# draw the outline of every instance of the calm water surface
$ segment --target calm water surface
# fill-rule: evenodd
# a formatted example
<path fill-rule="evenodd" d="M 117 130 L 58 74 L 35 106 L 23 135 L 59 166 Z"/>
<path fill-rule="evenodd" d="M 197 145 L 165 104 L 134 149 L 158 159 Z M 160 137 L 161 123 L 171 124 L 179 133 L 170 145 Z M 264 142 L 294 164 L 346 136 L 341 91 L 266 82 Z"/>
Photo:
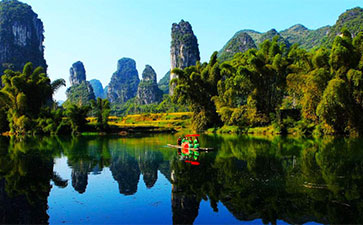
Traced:
<path fill-rule="evenodd" d="M 241 223 L 260 224 L 310 223 L 349 224 L 363 223 L 363 141 L 358 139 L 335 139 L 331 138 L 319 139 L 260 138 L 243 136 L 204 136 L 200 138 L 202 146 L 214 147 L 216 151 L 198 154 L 165 147 L 169 143 L 175 144 L 176 137 L 172 135 L 157 135 L 145 137 L 100 137 L 96 136 L 73 138 L 25 138 L 21 140 L 0 138 L 0 223 L 101 224 L 207 224 L 237 224 Z"/>

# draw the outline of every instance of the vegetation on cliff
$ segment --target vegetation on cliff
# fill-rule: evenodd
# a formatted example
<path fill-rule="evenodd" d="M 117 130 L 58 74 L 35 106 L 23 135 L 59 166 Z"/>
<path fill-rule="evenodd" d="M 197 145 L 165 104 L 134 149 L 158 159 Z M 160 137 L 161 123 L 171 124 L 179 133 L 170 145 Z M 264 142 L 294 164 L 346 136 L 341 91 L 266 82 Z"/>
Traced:
<path fill-rule="evenodd" d="M 110 83 L 108 84 L 107 97 L 111 103 L 122 104 L 135 97 L 137 92 L 138 85 L 140 81 L 136 67 L 136 61 L 130 58 L 123 58 L 118 61 L 117 67 L 117 71 L 112 75 Z"/>
<path fill-rule="evenodd" d="M 257 47 L 265 40 L 272 40 L 273 37 L 277 35 L 280 41 L 285 43 L 286 47 L 297 43 L 303 49 L 309 50 L 323 46 L 331 48 L 336 35 L 339 35 L 342 28 L 346 28 L 354 37 L 361 31 L 363 30 L 363 9 L 359 7 L 356 7 L 341 14 L 336 22 L 333 26 L 324 26 L 315 30 L 309 29 L 300 24 L 294 25 L 287 29 L 277 32 L 274 28 L 264 33 L 262 33 L 252 30 L 241 30 L 236 33 L 219 52 L 220 57 L 219 61 L 231 60 L 234 54 L 230 55 L 231 50 L 234 49 L 234 53 L 247 51 L 245 50 L 247 49 L 239 47 L 244 45 L 245 39 L 238 39 L 238 36 L 242 34 L 246 34 L 250 36 Z"/>
<path fill-rule="evenodd" d="M 43 43 L 44 37 L 43 32 L 44 30 L 42 21 L 39 19 L 37 14 L 32 10 L 31 6 L 16 0 L 6 0 L 4 1 L 0 1 L 0 56 L 0 73 L 3 73 L 5 69 L 11 69 L 16 71 L 21 70 L 27 62 L 32 62 L 35 67 L 41 66 L 46 70 L 47 66 L 44 57 L 44 48 Z"/>
<path fill-rule="evenodd" d="M 95 100 L 95 96 L 91 84 L 87 81 L 83 81 L 82 83 L 75 85 L 74 85 L 67 89 L 67 99 L 63 104 L 63 105 L 66 109 L 69 105 L 73 104 L 82 105 L 90 105 L 91 100 Z"/>
<path fill-rule="evenodd" d="M 244 52 L 252 48 L 256 48 L 255 42 L 253 41 L 252 37 L 245 32 L 239 32 L 235 34 L 219 52 L 218 56 L 220 61 L 225 61 L 229 59 L 233 58 L 234 55 L 239 52 Z"/>
<path fill-rule="evenodd" d="M 341 29 L 345 28 L 346 29 L 354 36 L 356 36 L 359 32 L 363 31 L 363 9 L 359 7 L 358 7 L 348 10 L 339 16 L 339 17 L 335 24 L 330 28 L 328 33 L 327 34 L 326 39 L 323 44 L 328 47 L 332 46 L 334 40 L 336 35 L 340 34 Z"/>
<path fill-rule="evenodd" d="M 156 103 L 160 103 L 162 99 L 163 93 L 159 88 L 156 79 L 157 81 L 157 75 L 153 68 L 149 65 L 146 65 L 146 66 L 142 74 L 142 79 L 139 84 L 138 86 L 137 93 L 137 97 L 138 103 L 142 105 L 146 105 Z"/>
<path fill-rule="evenodd" d="M 70 69 L 70 77 L 69 79 L 71 87 L 68 88 L 66 92 L 67 98 L 66 102 L 62 106 L 66 108 L 72 104 L 76 104 L 80 106 L 83 106 L 90 105 L 92 100 L 95 100 L 95 96 L 94 91 L 90 82 L 86 80 L 86 71 L 84 65 L 81 61 L 76 61 L 78 62 L 73 63 L 71 68 Z"/>
<path fill-rule="evenodd" d="M 173 23 L 171 31 L 171 46 L 170 50 L 171 60 L 171 72 L 175 68 L 183 69 L 189 66 L 195 65 L 197 61 L 200 61 L 200 55 L 197 38 L 194 34 L 192 27 L 189 22 L 182 20 L 178 23 Z M 169 93 L 173 96 L 175 86 L 173 85 L 169 85 Z M 170 81 L 178 76 L 172 73 L 170 75 Z"/>

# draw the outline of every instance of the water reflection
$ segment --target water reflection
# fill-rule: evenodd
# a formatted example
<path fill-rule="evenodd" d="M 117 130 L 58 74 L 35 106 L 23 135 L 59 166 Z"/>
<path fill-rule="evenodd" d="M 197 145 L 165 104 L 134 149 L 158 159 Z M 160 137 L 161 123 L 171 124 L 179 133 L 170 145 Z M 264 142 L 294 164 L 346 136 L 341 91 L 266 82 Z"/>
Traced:
<path fill-rule="evenodd" d="M 30 141 L 17 143 L 14 139 L 9 140 L 0 138 L 0 142 L 1 146 L 0 151 L 0 224 L 11 224 L 16 223 L 27 224 L 31 223 L 40 224 L 46 223 L 49 217 L 46 212 L 47 208 L 47 201 L 49 193 L 51 189 L 50 180 L 55 180 L 54 183 L 62 187 L 66 186 L 66 181 L 63 181 L 60 177 L 53 173 L 53 154 L 57 154 L 48 150 L 48 143 L 38 143 L 32 140 Z"/>
<path fill-rule="evenodd" d="M 119 192 L 123 196 L 136 195 L 141 176 L 147 189 L 155 188 L 159 172 L 171 183 L 171 193 L 162 193 L 171 195 L 171 204 L 172 220 L 174 224 L 191 224 L 195 222 L 201 210 L 207 210 L 199 205 L 206 199 L 215 213 L 219 213 L 221 204 L 239 221 L 254 221 L 259 218 L 264 223 L 276 223 L 281 220 L 290 223 L 305 223 L 311 221 L 321 223 L 363 223 L 362 179 L 363 163 L 362 140 L 354 139 L 335 139 L 331 138 L 316 140 L 276 138 L 260 138 L 228 136 L 203 136 L 200 141 L 219 150 L 209 153 L 184 152 L 161 147 L 174 142 L 174 137 L 170 135 L 139 138 L 95 137 L 65 138 L 27 138 L 23 140 L 0 138 L 0 223 L 48 223 L 48 198 L 53 184 L 61 188 L 66 188 L 69 181 L 76 192 L 86 195 L 89 176 L 102 176 L 107 168 L 117 183 Z M 54 172 L 55 158 L 66 157 L 68 166 L 71 170 L 71 182 Z"/>

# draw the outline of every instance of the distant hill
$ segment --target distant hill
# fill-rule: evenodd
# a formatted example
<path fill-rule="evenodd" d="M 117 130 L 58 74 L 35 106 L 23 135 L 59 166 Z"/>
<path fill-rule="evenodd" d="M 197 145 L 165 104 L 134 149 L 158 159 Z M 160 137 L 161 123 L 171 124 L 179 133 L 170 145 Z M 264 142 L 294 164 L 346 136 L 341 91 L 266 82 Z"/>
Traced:
<path fill-rule="evenodd" d="M 256 43 L 258 42 L 262 34 L 261 32 L 253 31 L 255 30 L 245 29 L 246 30 L 242 30 L 236 33 L 242 32 L 247 33 L 254 41 Z"/>
<path fill-rule="evenodd" d="M 280 32 L 281 36 L 283 37 L 292 44 L 296 43 L 300 45 L 300 47 L 304 48 L 308 50 L 313 48 L 317 46 L 321 46 L 326 38 L 327 34 L 328 34 L 331 27 L 329 26 L 325 26 L 320 28 L 316 30 L 310 30 L 304 26 L 300 24 L 298 24 Z"/>
<path fill-rule="evenodd" d="M 107 98 L 107 94 L 105 92 L 104 94 L 104 89 L 101 82 L 100 81 L 96 79 L 93 79 L 89 81 L 93 89 L 95 96 L 96 100 L 99 97 L 103 99 Z"/>
<path fill-rule="evenodd" d="M 244 32 L 238 32 L 232 37 L 230 41 L 228 41 L 226 45 L 221 50 L 219 55 L 219 59 L 222 61 L 228 60 L 228 59 L 233 57 L 237 52 L 244 52 L 251 48 L 255 48 L 258 46 L 256 46 L 254 41 L 250 35 Z"/>
<path fill-rule="evenodd" d="M 169 94 L 169 90 L 170 74 L 170 69 L 158 83 L 158 85 L 159 89 L 163 91 L 164 94 Z"/>
<path fill-rule="evenodd" d="M 335 36 L 339 34 L 341 29 L 345 27 L 351 32 L 353 36 L 357 35 L 361 31 L 363 31 L 363 9 L 359 7 L 356 7 L 341 14 L 336 22 L 333 26 L 325 26 L 315 30 L 311 30 L 301 24 L 294 25 L 287 29 L 277 32 L 274 28 L 264 33 L 252 30 L 246 29 L 238 31 L 226 44 L 219 52 L 219 59 L 222 61 L 232 58 L 235 53 L 239 52 L 243 52 L 253 47 L 253 44 L 258 47 L 263 41 L 267 39 L 271 40 L 275 35 L 279 36 L 279 40 L 283 42 L 288 46 L 297 43 L 301 47 L 308 50 L 321 46 L 330 47 L 334 40 Z M 248 34 L 252 38 L 254 43 L 249 42 L 248 47 L 244 44 L 245 40 L 237 37 Z M 244 49 L 240 47 L 244 45 Z"/>
<path fill-rule="evenodd" d="M 303 42 L 304 44 L 304 39 L 308 36 L 311 31 L 311 30 L 300 24 L 297 24 L 287 29 L 280 32 L 280 33 L 285 39 L 291 43 L 297 43 L 301 45 Z"/>
<path fill-rule="evenodd" d="M 288 47 L 291 45 L 281 34 L 274 29 L 272 29 L 264 33 L 260 33 L 252 30 L 242 30 L 236 33 L 225 45 L 218 53 L 218 57 L 220 61 L 225 61 L 231 59 L 236 53 L 240 52 L 244 52 L 252 48 L 257 48 L 263 41 L 268 40 L 272 40 L 276 36 L 278 36 L 278 41 L 284 43 Z"/>
<path fill-rule="evenodd" d="M 257 47 L 258 46 L 263 42 L 266 40 L 271 40 L 276 36 L 278 36 L 278 42 L 282 42 L 283 43 L 288 47 L 290 47 L 291 44 L 283 37 L 282 36 L 279 32 L 274 29 L 272 29 L 266 32 L 267 33 L 262 33 L 260 37 L 256 43 Z"/>
<path fill-rule="evenodd" d="M 326 39 L 324 43 L 325 46 L 331 46 L 333 42 L 336 35 L 338 35 L 343 27 L 346 27 L 354 37 L 356 35 L 361 31 L 363 31 L 363 9 L 359 7 L 357 7 L 352 9 L 348 10 L 339 16 L 339 17 L 335 24 L 330 29 Z"/>

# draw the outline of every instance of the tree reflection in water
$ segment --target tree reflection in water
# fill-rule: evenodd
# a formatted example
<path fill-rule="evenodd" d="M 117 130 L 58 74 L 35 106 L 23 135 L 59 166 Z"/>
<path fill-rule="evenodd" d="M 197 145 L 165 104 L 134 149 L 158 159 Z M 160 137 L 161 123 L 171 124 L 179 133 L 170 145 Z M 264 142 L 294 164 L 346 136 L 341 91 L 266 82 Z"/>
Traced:
<path fill-rule="evenodd" d="M 362 179 L 363 165 L 362 139 L 341 139 L 328 138 L 315 140 L 307 139 L 291 139 L 278 137 L 270 138 L 255 138 L 244 136 L 202 136 L 200 141 L 214 147 L 218 150 L 207 154 L 201 153 L 196 160 L 201 164 L 196 166 L 181 160 L 176 150 L 160 148 L 167 143 L 173 143 L 174 137 L 170 135 L 162 135 L 154 137 L 136 138 L 98 137 L 84 137 L 64 139 L 56 138 L 27 138 L 21 141 L 5 138 L 0 138 L 0 223 L 48 223 L 47 204 L 52 182 L 62 188 L 67 186 L 68 182 L 53 172 L 54 159 L 66 155 L 71 170 L 72 187 L 79 193 L 86 193 L 89 173 L 102 174 L 103 168 L 109 168 L 113 177 L 117 181 L 120 193 L 124 195 L 135 195 L 141 175 L 147 188 L 153 188 L 158 178 L 158 171 L 165 176 L 172 186 L 172 220 L 174 224 L 192 224 L 199 215 L 201 200 L 208 200 L 213 211 L 218 212 L 221 203 L 239 220 L 246 221 L 261 219 L 265 223 L 276 223 L 279 219 L 290 223 L 304 223 L 310 221 L 322 223 L 363 223 Z"/>
<path fill-rule="evenodd" d="M 58 152 L 51 149 L 56 149 L 52 142 L 48 142 L 45 138 L 40 142 L 30 138 L 26 138 L 20 141 L 13 138 L 11 139 L 0 137 L 0 217 L 0 224 L 44 224 L 48 223 L 48 217 L 47 212 L 48 206 L 47 201 L 51 187 L 50 182 L 52 179 L 55 185 L 62 187 L 67 186 L 67 181 L 63 180 L 58 175 L 53 173 L 53 156 Z"/>

